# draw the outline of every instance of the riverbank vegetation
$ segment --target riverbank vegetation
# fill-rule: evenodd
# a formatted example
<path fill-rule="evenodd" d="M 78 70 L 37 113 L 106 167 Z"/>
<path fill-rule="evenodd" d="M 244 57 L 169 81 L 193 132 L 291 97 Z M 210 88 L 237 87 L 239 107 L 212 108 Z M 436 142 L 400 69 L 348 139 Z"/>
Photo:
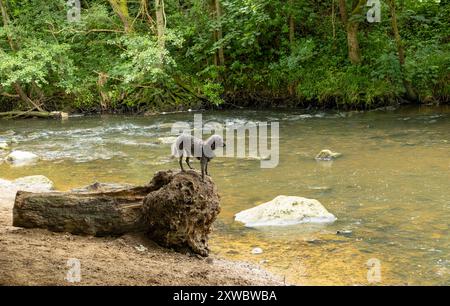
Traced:
<path fill-rule="evenodd" d="M 149 0 L 0 0 L 2 22 L 0 30 L 0 111 L 23 110 L 56 110 L 90 112 L 147 112 L 219 107 L 255 107 L 300 106 L 354 108 L 368 108 L 397 103 L 444 103 L 449 101 L 450 29 L 448 22 L 450 6 L 448 1 L 381 0 L 381 22 L 368 22 L 366 15 L 368 8 L 366 0 Z"/>

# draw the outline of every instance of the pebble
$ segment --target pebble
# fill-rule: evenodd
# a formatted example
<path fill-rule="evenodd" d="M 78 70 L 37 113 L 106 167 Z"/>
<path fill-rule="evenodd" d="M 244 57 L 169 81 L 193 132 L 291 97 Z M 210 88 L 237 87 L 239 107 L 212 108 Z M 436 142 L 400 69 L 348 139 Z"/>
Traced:
<path fill-rule="evenodd" d="M 352 234 L 352 231 L 350 230 L 338 230 L 336 234 L 338 235 L 342 235 L 347 236 Z"/>
<path fill-rule="evenodd" d="M 264 253 L 263 252 L 263 250 L 261 248 L 257 247 L 255 248 L 253 248 L 251 252 L 251 253 L 255 255 L 260 254 Z"/>
<path fill-rule="evenodd" d="M 135 246 L 135 249 L 140 252 L 144 252 L 148 250 L 145 246 L 141 245 L 137 245 L 139 246 Z"/>

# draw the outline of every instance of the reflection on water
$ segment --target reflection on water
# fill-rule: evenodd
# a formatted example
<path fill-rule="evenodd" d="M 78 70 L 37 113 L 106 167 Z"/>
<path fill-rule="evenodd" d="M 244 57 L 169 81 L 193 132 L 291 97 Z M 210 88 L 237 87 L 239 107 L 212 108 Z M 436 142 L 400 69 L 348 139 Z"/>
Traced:
<path fill-rule="evenodd" d="M 450 284 L 450 240 L 449 231 L 450 207 L 450 108 L 412 108 L 390 112 L 306 113 L 299 111 L 246 111 L 212 112 L 203 114 L 204 120 L 220 122 L 232 127 L 251 121 L 280 121 L 280 162 L 278 168 L 261 170 L 259 160 L 223 158 L 212 161 L 210 170 L 222 196 L 222 210 L 210 243 L 213 253 L 229 258 L 251 261 L 285 276 L 287 282 L 303 284 L 367 284 L 367 260 L 374 258 L 381 260 L 382 284 Z M 53 180 L 58 189 L 65 190 L 97 181 L 142 184 L 148 181 L 157 170 L 178 166 L 170 157 L 170 145 L 162 144 L 158 138 L 170 136 L 171 123 L 184 120 L 192 122 L 194 116 L 188 113 L 144 118 L 127 117 L 73 118 L 67 121 L 0 121 L 0 139 L 13 140 L 15 148 L 34 152 L 43 159 L 37 164 L 29 167 L 15 168 L 0 163 L 0 177 L 10 179 L 27 175 L 42 174 Z M 317 226 L 301 225 L 278 228 L 248 229 L 233 221 L 233 214 L 270 200 L 279 195 L 303 196 L 317 199 L 339 219 L 334 224 Z M 333 162 L 316 162 L 313 157 L 323 148 L 343 153 L 343 157 Z M 263 254 L 252 255 L 251 250 L 255 247 L 263 248 Z"/>

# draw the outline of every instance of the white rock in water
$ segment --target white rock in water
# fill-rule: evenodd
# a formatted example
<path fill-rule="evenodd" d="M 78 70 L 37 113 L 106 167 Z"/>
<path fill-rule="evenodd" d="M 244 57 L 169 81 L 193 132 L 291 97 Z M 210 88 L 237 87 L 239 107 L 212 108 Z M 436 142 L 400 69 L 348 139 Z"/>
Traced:
<path fill-rule="evenodd" d="M 14 185 L 11 181 L 3 179 L 0 179 L 0 188 L 10 188 L 14 187 Z"/>
<path fill-rule="evenodd" d="M 15 165 L 24 165 L 32 163 L 37 161 L 40 158 L 35 154 L 30 152 L 22 151 L 13 151 L 6 157 L 6 161 Z"/>
<path fill-rule="evenodd" d="M 5 136 L 11 136 L 15 135 L 15 132 L 11 130 L 6 130 L 8 131 L 0 131 L 0 135 Z"/>
<path fill-rule="evenodd" d="M 7 150 L 9 149 L 9 145 L 5 142 L 0 142 L 0 150 Z"/>
<path fill-rule="evenodd" d="M 13 208 L 12 207 L 17 190 L 14 184 L 8 180 L 0 179 L 0 208 L 1 210 L 2 206 L 9 207 Z"/>
<path fill-rule="evenodd" d="M 264 253 L 263 252 L 263 250 L 261 248 L 257 247 L 255 248 L 253 248 L 251 252 L 251 253 L 255 255 L 260 254 Z"/>
<path fill-rule="evenodd" d="M 14 181 L 0 179 L 0 208 L 2 205 L 8 207 L 14 205 L 14 199 L 18 190 L 32 192 L 48 192 L 53 190 L 53 183 L 47 178 L 45 176 L 37 175 L 38 176 L 33 176 L 21 178 Z"/>
<path fill-rule="evenodd" d="M 322 160 L 326 161 L 333 160 L 343 155 L 340 153 L 330 151 L 332 150 L 324 149 L 326 150 L 322 150 L 315 158 L 317 160 Z"/>
<path fill-rule="evenodd" d="M 60 119 L 65 120 L 69 118 L 69 114 L 65 112 L 55 111 L 51 112 L 51 113 L 55 118 L 59 118 Z"/>
<path fill-rule="evenodd" d="M 158 143 L 163 144 L 171 144 L 175 143 L 175 142 L 177 138 L 178 137 L 162 137 L 157 139 Z"/>
<path fill-rule="evenodd" d="M 17 179 L 12 182 L 17 188 L 19 190 L 33 192 L 45 192 L 50 191 L 54 189 L 54 185 L 52 181 L 46 177 L 42 175 L 37 175 L 33 176 L 29 176 Z"/>
<path fill-rule="evenodd" d="M 281 226 L 305 223 L 330 223 L 335 221 L 336 217 L 325 209 L 320 202 L 314 199 L 309 199 L 301 197 L 291 196 L 279 196 L 271 201 L 241 212 L 235 215 L 235 220 L 244 223 L 247 227 L 270 226 Z"/>

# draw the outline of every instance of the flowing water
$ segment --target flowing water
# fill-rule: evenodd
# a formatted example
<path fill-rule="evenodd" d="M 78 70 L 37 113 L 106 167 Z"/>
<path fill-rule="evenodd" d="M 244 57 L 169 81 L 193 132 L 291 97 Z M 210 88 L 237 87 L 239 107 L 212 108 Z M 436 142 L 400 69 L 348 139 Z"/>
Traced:
<path fill-rule="evenodd" d="M 236 158 L 218 158 L 212 161 L 210 170 L 222 197 L 222 209 L 210 241 L 212 252 L 222 257 L 253 262 L 285 277 L 287 283 L 304 284 L 370 284 L 374 279 L 367 276 L 380 276 L 381 285 L 400 284 L 429 285 L 450 284 L 450 108 L 422 107 L 360 113 L 318 112 L 308 113 L 297 110 L 283 111 L 231 111 L 202 113 L 204 121 L 215 121 L 232 127 L 247 122 L 279 121 L 280 161 L 278 167 L 271 169 L 261 169 L 259 160 Z M 0 178 L 11 179 L 29 175 L 43 174 L 54 181 L 57 189 L 65 190 L 86 185 L 95 181 L 140 184 L 146 183 L 157 170 L 177 168 L 177 161 L 169 158 L 171 145 L 161 144 L 158 138 L 171 136 L 169 127 L 176 121 L 193 121 L 193 113 L 185 113 L 150 117 L 117 116 L 71 118 L 66 121 L 27 120 L 23 121 L 0 121 L 0 138 L 17 141 L 13 148 L 33 152 L 41 156 L 41 161 L 31 166 L 15 167 L 0 162 Z M 331 225 L 296 225 L 284 227 L 246 228 L 233 220 L 233 214 L 270 200 L 279 195 L 303 196 L 317 199 L 339 219 Z M 343 153 L 342 157 L 332 162 L 318 162 L 313 158 L 323 148 Z M 263 248 L 263 254 L 252 255 L 253 247 Z M 370 266 L 374 262 L 379 264 L 381 275 L 374 273 L 378 266 Z"/>

